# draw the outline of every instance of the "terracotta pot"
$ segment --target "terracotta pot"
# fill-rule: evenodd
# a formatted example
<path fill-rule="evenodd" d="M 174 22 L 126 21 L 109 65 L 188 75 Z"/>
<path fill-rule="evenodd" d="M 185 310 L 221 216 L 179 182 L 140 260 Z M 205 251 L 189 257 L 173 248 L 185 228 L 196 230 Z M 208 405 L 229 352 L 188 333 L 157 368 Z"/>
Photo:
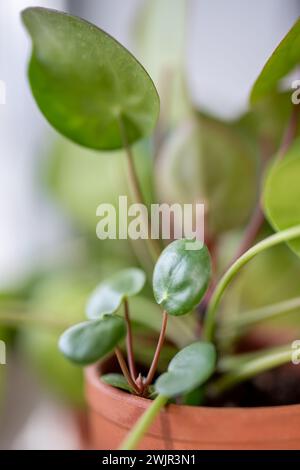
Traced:
<path fill-rule="evenodd" d="M 224 449 L 300 449 L 300 405 L 294 405 L 271 407 L 247 408 L 227 408 L 193 407 L 177 405 L 169 405 L 155 421 L 142 441 L 139 448 L 144 449 L 186 450 L 209 449 L 219 450 Z M 91 448 L 98 449 L 112 450 L 117 449 L 123 439 L 139 417 L 150 404 L 149 400 L 131 395 L 113 388 L 101 382 L 99 378 L 101 374 L 108 371 L 106 364 L 99 366 L 92 366 L 86 370 L 86 391 L 89 408 L 89 419 L 91 442 Z"/>

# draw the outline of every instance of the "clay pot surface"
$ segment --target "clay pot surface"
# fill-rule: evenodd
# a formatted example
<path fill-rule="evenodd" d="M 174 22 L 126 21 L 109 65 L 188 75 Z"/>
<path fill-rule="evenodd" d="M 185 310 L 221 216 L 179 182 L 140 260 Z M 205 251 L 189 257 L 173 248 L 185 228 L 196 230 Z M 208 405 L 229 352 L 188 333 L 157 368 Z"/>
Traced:
<path fill-rule="evenodd" d="M 172 404 L 162 411 L 141 442 L 139 449 L 189 450 L 254 449 L 300 449 L 300 404 L 274 407 L 236 408 L 192 407 Z M 140 416 L 150 404 L 149 400 L 131 395 L 104 384 L 100 379 L 100 374 L 108 372 L 107 366 L 103 364 L 86 368 L 86 393 L 89 409 L 89 419 L 91 442 L 91 449 L 99 449 L 112 450 L 117 449 L 121 442 Z"/>

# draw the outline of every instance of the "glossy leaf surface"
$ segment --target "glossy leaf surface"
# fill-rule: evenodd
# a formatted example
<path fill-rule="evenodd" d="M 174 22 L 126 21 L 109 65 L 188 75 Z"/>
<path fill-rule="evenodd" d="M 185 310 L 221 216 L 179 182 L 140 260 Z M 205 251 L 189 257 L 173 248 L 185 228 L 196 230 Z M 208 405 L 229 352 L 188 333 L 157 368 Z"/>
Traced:
<path fill-rule="evenodd" d="M 88 318 L 93 319 L 102 317 L 116 312 L 122 303 L 123 299 L 138 294 L 142 289 L 146 280 L 144 272 L 142 270 L 135 268 L 129 268 L 119 272 L 108 280 L 101 283 L 92 294 L 87 304 L 86 311 Z"/>
<path fill-rule="evenodd" d="M 53 10 L 38 7 L 26 9 L 22 15 L 23 21 L 33 40 L 33 50 L 29 68 L 29 78 L 35 100 L 48 121 L 62 134 L 77 143 L 89 148 L 100 149 L 115 149 L 123 147 L 122 132 L 126 132 L 127 142 L 132 143 L 151 134 L 155 126 L 159 112 L 159 99 L 152 81 L 147 73 L 139 63 L 125 48 L 109 35 L 94 25 L 77 17 Z"/>
<path fill-rule="evenodd" d="M 82 365 L 90 364 L 95 362 L 113 350 L 116 345 L 126 336 L 126 327 L 123 319 L 115 316 L 108 316 L 100 320 L 88 321 L 73 326 L 64 332 L 61 336 L 59 342 L 59 347 L 62 353 L 71 361 Z"/>
<path fill-rule="evenodd" d="M 211 265 L 209 252 L 204 244 L 201 249 L 191 250 L 187 249 L 187 239 L 173 241 L 162 253 L 155 266 L 153 277 L 153 287 L 155 299 L 159 305 L 171 315 L 184 315 L 193 309 L 201 300 L 207 288 L 211 274 Z"/>
<path fill-rule="evenodd" d="M 175 356 L 169 364 L 168 371 L 159 377 L 155 384 L 156 391 L 160 394 L 168 397 L 172 397 L 187 393 L 205 383 L 215 370 L 216 356 L 215 346 L 211 343 L 203 342 L 197 342 L 188 346 L 175 355 Z"/>

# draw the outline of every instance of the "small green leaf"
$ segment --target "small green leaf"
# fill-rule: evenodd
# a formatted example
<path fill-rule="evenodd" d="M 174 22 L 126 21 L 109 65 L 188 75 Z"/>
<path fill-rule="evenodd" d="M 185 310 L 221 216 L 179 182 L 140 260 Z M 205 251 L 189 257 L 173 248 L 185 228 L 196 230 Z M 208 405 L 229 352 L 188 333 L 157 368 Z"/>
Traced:
<path fill-rule="evenodd" d="M 216 358 L 216 353 L 214 345 L 212 343 L 204 342 L 197 342 L 188 346 L 176 354 L 176 355 L 169 364 L 168 371 L 159 377 L 155 384 L 156 391 L 163 396 L 172 397 L 187 393 L 205 383 L 215 370 Z"/>
<path fill-rule="evenodd" d="M 101 380 L 105 383 L 113 387 L 130 392 L 132 392 L 132 390 L 128 383 L 123 375 L 115 373 L 109 373 L 111 374 L 106 374 L 102 376 L 101 375 Z"/>
<path fill-rule="evenodd" d="M 265 213 L 272 226 L 277 230 L 283 230 L 291 227 L 300 224 L 300 187 L 299 183 L 300 175 L 300 139 L 297 139 L 287 152 L 283 159 L 275 162 L 269 173 L 265 184 L 263 200 Z M 298 239 L 289 243 L 289 246 L 300 256 L 300 243 Z"/>
<path fill-rule="evenodd" d="M 64 355 L 74 363 L 85 365 L 93 363 L 100 359 L 111 351 L 126 335 L 126 327 L 123 319 L 115 316 L 107 316 L 100 320 L 88 321 L 74 325 L 63 333 L 59 340 L 59 348 Z"/>
<path fill-rule="evenodd" d="M 120 129 L 120 121 L 130 144 L 151 134 L 155 126 L 159 112 L 159 99 L 153 83 L 148 74 L 135 58 L 118 42 L 96 26 L 82 19 L 57 11 L 38 7 L 25 9 L 22 14 L 23 21 L 33 40 L 33 50 L 29 68 L 29 79 L 34 97 L 40 109 L 50 123 L 62 134 L 77 143 L 86 147 L 96 149 L 115 149 L 123 147 L 123 141 Z"/>
<path fill-rule="evenodd" d="M 200 249 L 193 250 L 187 249 L 188 240 L 183 239 L 172 242 L 162 253 L 155 266 L 153 277 L 153 289 L 155 298 L 158 304 L 162 306 L 170 315 L 184 315 L 193 309 L 201 300 L 207 288 L 211 274 L 211 267 L 210 256 L 207 248 L 204 244 Z"/>
<path fill-rule="evenodd" d="M 252 103 L 254 103 L 275 90 L 280 80 L 296 67 L 300 62 L 300 18 L 294 25 L 277 47 L 268 60 L 257 79 L 252 89 L 250 99 Z"/>
<path fill-rule="evenodd" d="M 91 319 L 101 318 L 105 315 L 108 315 L 116 312 L 125 298 L 138 294 L 143 288 L 146 279 L 145 274 L 142 270 L 135 268 L 130 268 L 121 271 L 106 281 L 102 282 L 91 295 L 86 308 L 87 317 Z"/>
<path fill-rule="evenodd" d="M 125 378 L 122 374 L 114 373 L 109 373 L 111 374 L 106 374 L 102 376 L 101 375 L 101 380 L 105 383 L 113 387 L 118 388 L 122 390 L 127 391 L 131 393 L 133 393 L 132 389 L 129 385 Z M 153 386 L 149 386 L 149 393 L 154 396 L 156 393 Z"/>

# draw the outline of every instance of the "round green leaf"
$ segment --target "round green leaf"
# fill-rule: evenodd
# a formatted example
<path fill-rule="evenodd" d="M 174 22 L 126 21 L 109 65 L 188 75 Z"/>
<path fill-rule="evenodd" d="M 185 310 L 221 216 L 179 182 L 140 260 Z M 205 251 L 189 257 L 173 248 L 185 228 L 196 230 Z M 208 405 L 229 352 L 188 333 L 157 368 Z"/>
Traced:
<path fill-rule="evenodd" d="M 117 311 L 121 304 L 123 299 L 138 294 L 142 289 L 145 283 L 146 278 L 145 274 L 142 270 L 135 268 L 129 268 L 121 271 L 106 281 L 102 282 L 91 295 L 86 308 L 87 317 L 91 319 L 101 318 L 105 315 L 111 314 Z"/>
<path fill-rule="evenodd" d="M 161 375 L 157 380 L 155 384 L 155 390 L 160 394 L 168 397 L 172 397 L 187 393 L 205 383 L 215 370 L 216 358 L 216 353 L 214 345 L 212 343 L 204 342 L 197 342 L 188 346 L 177 353 L 170 363 L 167 372 Z"/>
<path fill-rule="evenodd" d="M 252 103 L 254 103 L 275 90 L 280 80 L 297 66 L 300 62 L 300 18 L 294 25 L 275 50 L 268 60 L 257 79 L 252 89 L 250 99 Z"/>
<path fill-rule="evenodd" d="M 300 187 L 299 183 L 300 177 L 300 139 L 297 139 L 282 160 L 276 161 L 274 165 L 271 169 L 265 183 L 264 194 L 263 200 L 265 213 L 272 226 L 277 230 L 283 230 L 296 225 L 300 224 Z M 300 254 L 300 240 L 295 240 L 288 243 L 299 256 Z"/>
<path fill-rule="evenodd" d="M 33 94 L 40 109 L 50 123 L 66 137 L 86 147 L 96 149 L 115 149 L 123 147 L 123 141 L 121 133 L 121 125 L 126 134 L 128 142 L 132 143 L 150 134 L 155 126 L 159 112 L 159 99 L 153 83 L 148 74 L 135 58 L 120 44 L 106 33 L 87 21 L 61 12 L 38 7 L 25 9 L 22 14 L 23 21 L 33 40 L 33 50 L 29 68 L 29 78 Z"/>
<path fill-rule="evenodd" d="M 204 244 L 201 249 L 191 250 L 187 249 L 187 239 L 173 241 L 162 253 L 155 266 L 153 277 L 153 290 L 156 301 L 171 315 L 184 315 L 193 309 L 201 300 L 208 286 L 211 274 L 211 267 L 210 256 L 207 248 Z"/>
<path fill-rule="evenodd" d="M 100 320 L 88 321 L 80 323 L 71 327 L 62 334 L 59 340 L 59 348 L 66 357 L 73 362 L 79 364 L 84 365 L 93 363 L 100 359 L 112 350 L 126 335 L 126 327 L 123 319 L 115 316 L 107 316 Z"/>

